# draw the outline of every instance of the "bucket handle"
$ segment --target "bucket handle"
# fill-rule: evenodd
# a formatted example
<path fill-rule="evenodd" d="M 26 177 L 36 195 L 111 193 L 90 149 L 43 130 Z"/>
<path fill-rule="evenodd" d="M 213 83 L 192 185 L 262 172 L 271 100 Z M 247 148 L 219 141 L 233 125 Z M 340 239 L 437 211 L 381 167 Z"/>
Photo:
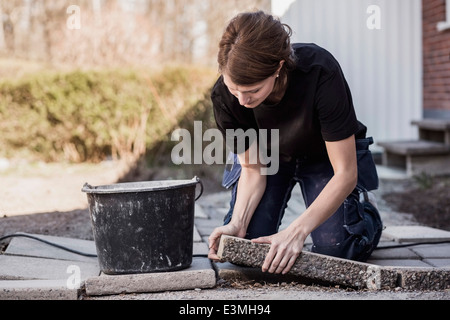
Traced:
<path fill-rule="evenodd" d="M 196 180 L 195 181 L 200 184 L 200 194 L 196 197 L 195 201 L 199 200 L 200 198 L 203 194 L 204 190 L 204 186 L 200 178 L 196 177 L 192 180 Z"/>

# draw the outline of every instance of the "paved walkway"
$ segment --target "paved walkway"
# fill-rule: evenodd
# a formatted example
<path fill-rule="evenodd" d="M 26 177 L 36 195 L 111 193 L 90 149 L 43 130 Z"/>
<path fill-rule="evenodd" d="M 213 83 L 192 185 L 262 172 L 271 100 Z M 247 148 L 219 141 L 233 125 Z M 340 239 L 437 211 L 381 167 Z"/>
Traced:
<path fill-rule="evenodd" d="M 374 252 L 368 263 L 384 266 L 411 267 L 430 267 L 439 268 L 450 267 L 450 243 L 437 244 L 436 243 L 450 240 L 450 232 L 417 225 L 399 225 L 396 219 L 388 219 L 392 215 L 402 215 L 399 213 L 392 213 L 381 212 L 385 226 L 379 246 L 379 248 L 416 243 L 431 242 L 435 244 L 378 250 Z M 226 192 L 213 195 L 201 200 L 202 210 L 207 212 L 208 219 L 205 219 L 206 214 L 196 219 L 196 225 L 201 235 L 205 241 L 214 228 L 221 224 L 224 216 L 228 210 L 228 195 Z M 305 206 L 301 198 L 300 189 L 294 189 L 292 198 L 283 218 L 281 229 L 285 228 L 305 210 Z M 308 250 L 312 243 L 311 239 L 308 238 L 305 246 Z"/>
<path fill-rule="evenodd" d="M 196 206 L 194 238 L 193 262 L 190 268 L 176 272 L 133 275 L 107 276 L 101 273 L 96 258 L 82 256 L 55 248 L 34 240 L 20 237 L 12 239 L 6 251 L 0 257 L 0 299 L 62 299 L 71 300 L 80 299 L 80 295 L 91 297 L 127 293 L 146 293 L 179 290 L 210 289 L 215 287 L 218 278 L 228 279 L 235 278 L 269 279 L 284 282 L 287 278 L 265 274 L 258 270 L 238 267 L 228 263 L 220 264 L 212 263 L 205 257 L 208 253 L 207 238 L 213 229 L 221 224 L 228 205 L 229 196 L 227 192 L 202 197 Z M 434 242 L 435 244 L 377 250 L 368 263 L 385 267 L 397 267 L 410 270 L 425 278 L 421 280 L 421 289 L 427 280 L 426 274 L 438 273 L 443 280 L 436 286 L 424 289 L 450 289 L 450 243 L 440 243 L 450 240 L 450 232 L 416 225 L 386 225 L 380 245 L 381 248 L 417 242 Z M 85 253 L 96 254 L 95 243 L 91 241 L 45 236 L 38 237 Z M 293 221 L 304 208 L 299 192 L 295 190 L 283 221 L 282 229 Z M 311 244 L 309 240 L 305 247 L 306 251 Z"/>

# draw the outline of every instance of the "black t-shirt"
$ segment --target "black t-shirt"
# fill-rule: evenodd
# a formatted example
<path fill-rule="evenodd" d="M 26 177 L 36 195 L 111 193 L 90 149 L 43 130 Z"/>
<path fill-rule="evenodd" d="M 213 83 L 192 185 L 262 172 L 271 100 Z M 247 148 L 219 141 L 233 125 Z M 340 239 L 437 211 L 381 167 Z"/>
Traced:
<path fill-rule="evenodd" d="M 367 128 L 357 120 L 350 90 L 339 64 L 333 56 L 326 50 L 314 44 L 294 44 L 293 48 L 296 59 L 296 68 L 288 74 L 288 87 L 282 100 L 277 105 L 267 105 L 263 104 L 253 109 L 248 109 L 241 105 L 236 97 L 231 94 L 223 81 L 223 77 L 219 78 L 213 89 L 211 97 L 213 102 L 215 118 L 218 127 L 225 136 L 227 129 L 242 129 L 246 131 L 250 129 L 267 129 L 269 133 L 271 129 L 279 129 L 279 146 L 280 158 L 287 161 L 294 158 L 306 157 L 319 158 L 327 158 L 325 141 L 332 142 L 346 139 L 353 135 L 359 138 L 364 138 Z M 235 152 L 237 148 L 230 146 Z M 240 136 L 234 139 L 239 140 Z"/>

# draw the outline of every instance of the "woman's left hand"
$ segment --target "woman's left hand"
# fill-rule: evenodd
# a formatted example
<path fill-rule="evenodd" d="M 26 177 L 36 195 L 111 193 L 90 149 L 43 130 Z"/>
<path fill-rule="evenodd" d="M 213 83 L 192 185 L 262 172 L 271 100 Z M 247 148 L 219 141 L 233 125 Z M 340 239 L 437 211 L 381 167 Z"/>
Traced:
<path fill-rule="evenodd" d="M 253 243 L 269 244 L 271 245 L 261 271 L 278 274 L 287 274 L 291 269 L 302 251 L 304 245 L 305 237 L 294 232 L 288 227 L 288 228 L 274 235 L 260 238 L 252 240 Z"/>

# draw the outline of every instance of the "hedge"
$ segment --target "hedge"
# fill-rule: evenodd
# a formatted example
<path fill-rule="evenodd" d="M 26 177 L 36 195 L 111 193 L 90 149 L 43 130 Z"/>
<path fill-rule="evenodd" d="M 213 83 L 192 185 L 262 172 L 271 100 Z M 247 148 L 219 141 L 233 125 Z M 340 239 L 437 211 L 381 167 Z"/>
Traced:
<path fill-rule="evenodd" d="M 209 91 L 217 74 L 209 69 L 186 66 L 166 68 L 157 72 L 142 70 L 126 70 L 74 71 L 63 73 L 46 72 L 27 76 L 14 82 L 8 81 L 0 82 L 0 157 L 26 157 L 45 161 L 96 162 L 101 161 L 111 156 L 115 158 L 138 157 L 168 138 L 171 131 L 180 126 L 180 122 L 199 120 L 203 117 L 210 121 L 210 110 Z"/>

